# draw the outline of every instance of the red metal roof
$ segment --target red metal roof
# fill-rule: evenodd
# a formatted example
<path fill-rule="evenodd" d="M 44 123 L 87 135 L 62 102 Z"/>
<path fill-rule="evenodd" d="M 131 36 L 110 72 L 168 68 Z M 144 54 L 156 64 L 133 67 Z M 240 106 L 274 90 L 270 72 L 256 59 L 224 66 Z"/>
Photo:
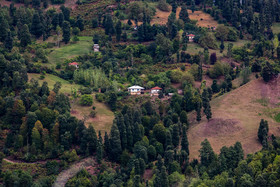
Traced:
<path fill-rule="evenodd" d="M 189 36 L 194 37 L 196 35 L 192 34 L 188 34 L 190 35 L 186 35 Z"/>
<path fill-rule="evenodd" d="M 161 90 L 162 88 L 156 86 L 156 87 L 150 89 L 153 90 Z"/>
<path fill-rule="evenodd" d="M 76 62 L 71 62 L 73 63 L 69 63 L 69 65 L 80 65 Z"/>

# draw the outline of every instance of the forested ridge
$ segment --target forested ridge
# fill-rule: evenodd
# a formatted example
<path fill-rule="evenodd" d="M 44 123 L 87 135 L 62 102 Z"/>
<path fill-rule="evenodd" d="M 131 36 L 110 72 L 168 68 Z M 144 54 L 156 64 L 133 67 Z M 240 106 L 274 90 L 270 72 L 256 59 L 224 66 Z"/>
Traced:
<path fill-rule="evenodd" d="M 0 186 L 10 187 L 19 186 L 39 186 L 46 187 L 56 185 L 61 181 L 67 186 L 121 186 L 152 186 L 156 187 L 175 186 L 273 187 L 280 186 L 280 145 L 279 128 L 280 116 L 278 84 L 280 69 L 280 6 L 277 0 L 193 0 L 179 1 L 175 0 L 141 1 L 103 0 L 105 1 L 81 0 L 75 2 L 64 0 L 15 0 L 0 2 L 0 180 Z M 210 134 L 206 129 L 199 151 L 199 157 L 189 157 L 192 152 L 188 137 L 190 128 L 199 124 L 212 125 L 217 133 L 221 126 L 217 125 L 220 119 L 228 132 L 237 133 L 245 124 L 238 119 L 227 119 L 224 113 L 217 119 L 217 111 L 213 109 L 218 99 L 234 90 L 240 90 L 252 80 L 257 80 L 262 97 L 249 103 L 256 103 L 254 113 L 248 112 L 248 118 L 252 115 L 258 115 L 261 120 L 253 122 L 259 131 L 239 135 L 253 139 L 253 143 L 263 147 L 247 155 L 243 153 L 245 148 L 238 139 L 233 139 L 230 146 L 219 147 L 219 152 L 212 137 L 219 138 L 219 133 Z M 128 88 L 137 85 L 142 86 L 145 90 L 135 96 Z M 235 124 L 239 125 L 236 132 L 232 130 Z M 66 177 L 72 170 L 77 174 Z M 83 165 L 83 160 L 92 161 Z M 264 91 L 262 85 L 268 85 Z M 158 91 L 153 95 L 153 89 Z"/>

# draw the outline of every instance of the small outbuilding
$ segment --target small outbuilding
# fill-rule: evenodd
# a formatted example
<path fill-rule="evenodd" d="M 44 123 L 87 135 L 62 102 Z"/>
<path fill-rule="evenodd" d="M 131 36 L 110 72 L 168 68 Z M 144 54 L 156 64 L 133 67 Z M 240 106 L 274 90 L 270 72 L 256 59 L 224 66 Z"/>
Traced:
<path fill-rule="evenodd" d="M 187 35 L 189 39 L 189 42 L 193 42 L 195 35 L 193 34 L 189 34 Z"/>
<path fill-rule="evenodd" d="M 135 86 L 132 86 L 128 88 L 128 93 L 129 91 L 130 95 L 138 95 L 143 94 L 143 92 L 145 88 L 141 87 L 137 85 L 133 85 Z"/>
<path fill-rule="evenodd" d="M 159 94 L 162 89 L 162 88 L 155 86 L 157 87 L 151 88 L 151 94 L 152 96 L 156 95 L 160 95 Z"/>
<path fill-rule="evenodd" d="M 69 63 L 68 66 L 73 66 L 77 68 L 79 67 L 79 64 L 76 62 L 71 62 L 73 63 Z"/>
<path fill-rule="evenodd" d="M 100 49 L 99 44 L 94 44 L 93 49 L 94 52 L 99 52 L 99 47 Z"/>

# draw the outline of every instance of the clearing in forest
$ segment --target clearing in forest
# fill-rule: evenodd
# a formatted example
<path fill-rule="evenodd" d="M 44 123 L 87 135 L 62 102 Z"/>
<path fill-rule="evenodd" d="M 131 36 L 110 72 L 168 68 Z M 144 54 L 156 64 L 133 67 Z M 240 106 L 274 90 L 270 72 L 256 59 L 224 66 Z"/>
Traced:
<path fill-rule="evenodd" d="M 212 113 L 213 113 L 212 118 L 208 123 L 204 116 L 202 121 L 199 123 L 194 122 L 190 127 L 188 133 L 190 155 L 190 159 L 199 158 L 199 153 L 200 145 L 203 140 L 207 138 L 211 144 L 215 152 L 218 153 L 223 146 L 229 146 L 233 145 L 238 141 L 242 143 L 245 155 L 256 152 L 262 148 L 261 144 L 258 142 L 257 133 L 259 126 L 260 120 L 263 119 L 267 120 L 269 124 L 269 135 L 274 134 L 279 136 L 280 130 L 280 124 L 275 121 L 274 118 L 275 114 L 280 113 L 280 108 L 277 108 L 280 101 L 280 84 L 278 84 L 279 78 L 268 84 L 265 84 L 262 79 L 255 79 L 244 85 L 211 101 Z"/>
<path fill-rule="evenodd" d="M 28 77 L 29 81 L 33 78 L 39 82 L 40 86 L 41 86 L 43 82 L 47 82 L 50 89 L 51 90 L 52 90 L 55 83 L 57 82 L 61 82 L 62 85 L 60 91 L 61 93 L 70 94 L 71 94 L 72 89 L 76 89 L 77 90 L 81 87 L 83 86 L 79 85 L 78 85 L 74 83 L 72 84 L 68 81 L 54 75 L 50 74 L 46 74 L 44 79 L 42 81 L 40 78 L 41 74 L 32 73 L 28 73 Z"/>
<path fill-rule="evenodd" d="M 79 55 L 83 55 L 91 52 L 93 44 L 92 37 L 86 36 L 80 36 L 78 42 L 71 44 L 64 45 L 59 48 L 57 47 L 51 48 L 48 55 L 49 63 L 45 65 L 51 65 L 55 66 L 55 65 L 60 63 L 61 64 L 63 63 L 65 59 L 72 58 Z"/>
<path fill-rule="evenodd" d="M 85 120 L 85 124 L 86 126 L 93 125 L 94 128 L 96 132 L 101 131 L 104 136 L 104 134 L 106 130 L 109 134 L 112 124 L 113 124 L 114 114 L 105 104 L 97 101 L 94 94 L 92 94 L 93 98 L 93 106 L 97 107 L 96 108 L 95 111 L 97 112 L 96 116 L 93 118 L 90 117 L 90 111 L 92 111 L 92 106 L 81 106 L 79 103 L 79 99 L 77 99 L 71 103 L 71 115 L 72 115 L 81 120 Z"/>

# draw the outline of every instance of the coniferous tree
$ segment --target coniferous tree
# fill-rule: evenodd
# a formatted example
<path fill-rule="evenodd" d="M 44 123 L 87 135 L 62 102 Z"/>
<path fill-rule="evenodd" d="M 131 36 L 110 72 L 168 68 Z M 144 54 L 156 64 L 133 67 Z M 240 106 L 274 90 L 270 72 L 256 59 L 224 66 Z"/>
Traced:
<path fill-rule="evenodd" d="M 168 187 L 169 186 L 168 177 L 168 176 L 165 166 L 163 166 L 161 170 L 161 187 Z"/>
<path fill-rule="evenodd" d="M 102 142 L 99 141 L 101 140 L 98 140 L 97 145 L 97 152 L 96 150 L 97 154 L 97 162 L 100 164 L 103 158 L 103 147 Z"/>
<path fill-rule="evenodd" d="M 197 116 L 196 114 L 196 119 L 198 122 L 201 121 L 201 109 L 202 107 L 201 102 L 198 102 L 196 108 L 196 112 Z"/>
<path fill-rule="evenodd" d="M 90 126 L 89 126 L 87 134 L 88 148 L 89 154 L 92 155 L 96 152 L 97 144 L 97 136 L 95 131 L 92 125 Z"/>
<path fill-rule="evenodd" d="M 70 31 L 70 23 L 68 21 L 64 21 L 63 24 L 63 29 L 62 27 L 63 33 L 63 40 L 65 43 L 66 45 L 70 40 L 70 34 L 71 36 Z"/>
<path fill-rule="evenodd" d="M 117 42 L 119 42 L 121 38 L 122 30 L 122 26 L 121 21 L 118 21 L 116 25 L 116 30 L 115 28 L 116 32 L 116 38 Z"/>
<path fill-rule="evenodd" d="M 5 48 L 9 50 L 10 52 L 13 47 L 13 39 L 11 35 L 11 32 L 8 32 L 8 34 L 5 40 Z"/>
<path fill-rule="evenodd" d="M 182 131 L 181 147 L 181 150 L 186 151 L 186 152 L 189 156 L 189 144 L 187 136 L 186 127 L 184 124 Z"/>
<path fill-rule="evenodd" d="M 109 137 L 107 133 L 108 132 L 105 132 L 104 141 L 104 149 L 107 155 L 108 156 L 109 156 L 111 149 L 111 147 Z"/>
<path fill-rule="evenodd" d="M 179 136 L 179 128 L 177 124 L 174 124 L 172 130 L 172 142 L 175 148 L 176 147 L 179 145 L 180 134 Z"/>
<path fill-rule="evenodd" d="M 27 24 L 23 25 L 20 36 L 20 43 L 22 47 L 26 47 L 27 45 L 31 43 L 31 37 L 28 26 L 26 25 Z"/>
<path fill-rule="evenodd" d="M 185 5 L 184 4 L 181 8 L 181 10 L 179 14 L 179 18 L 181 19 L 186 23 L 190 21 L 190 20 L 187 10 L 187 6 Z"/>
<path fill-rule="evenodd" d="M 78 16 L 77 19 L 76 24 L 76 28 L 77 26 L 80 30 L 81 31 L 85 30 L 84 29 L 84 22 L 82 18 L 80 17 L 82 16 Z"/>
<path fill-rule="evenodd" d="M 40 38 L 38 37 L 42 36 L 44 28 L 43 29 L 43 25 L 41 21 L 40 16 L 38 12 L 37 12 L 33 15 L 32 22 L 30 31 L 36 38 Z"/>
<path fill-rule="evenodd" d="M 208 167 L 215 159 L 215 154 L 208 140 L 206 138 L 201 144 L 202 147 L 201 148 L 199 151 L 200 152 L 200 156 L 201 164 L 206 167 Z"/>
<path fill-rule="evenodd" d="M 0 12 L 0 41 L 4 42 L 8 34 L 9 30 L 9 25 L 7 20 L 2 12 Z"/>
<path fill-rule="evenodd" d="M 269 129 L 268 126 L 268 122 L 265 120 L 261 119 L 261 120 L 258 131 L 258 138 L 259 140 L 262 144 L 267 142 L 267 138 Z"/>
<path fill-rule="evenodd" d="M 113 124 L 112 129 L 111 127 L 110 138 L 110 158 L 114 161 L 119 161 L 121 153 L 122 153 L 121 143 L 119 130 L 116 124 Z"/>

